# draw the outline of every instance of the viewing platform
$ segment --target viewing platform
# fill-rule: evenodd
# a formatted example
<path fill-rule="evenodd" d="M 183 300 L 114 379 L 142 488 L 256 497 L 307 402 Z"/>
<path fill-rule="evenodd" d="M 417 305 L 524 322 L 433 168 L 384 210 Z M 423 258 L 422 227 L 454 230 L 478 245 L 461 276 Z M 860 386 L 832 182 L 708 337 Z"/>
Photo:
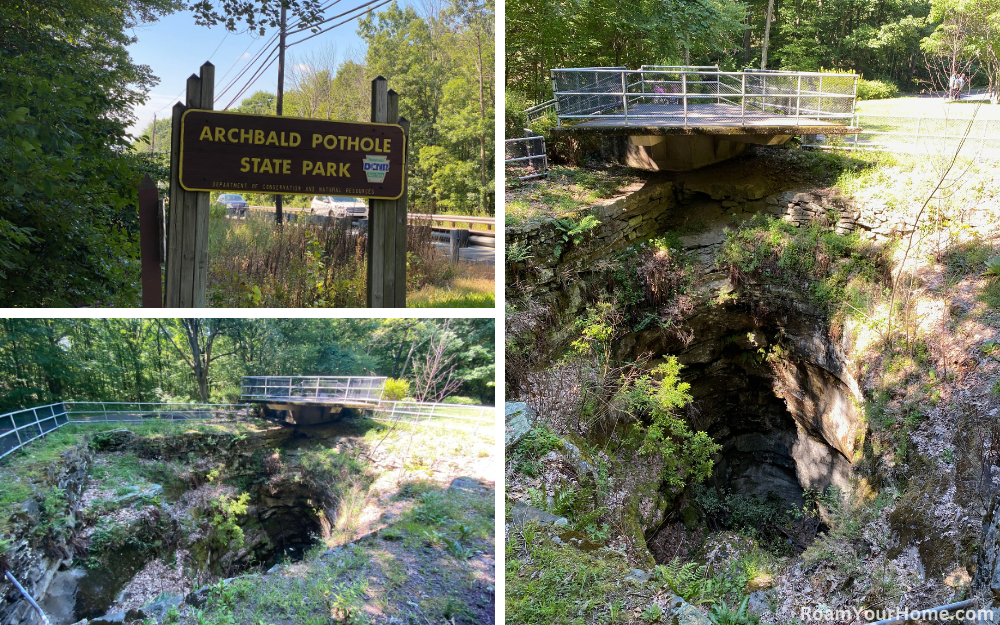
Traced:
<path fill-rule="evenodd" d="M 851 124 L 854 113 L 858 76 L 854 74 L 746 70 L 739 72 L 722 72 L 715 66 L 643 66 L 636 71 L 625 68 L 576 68 L 551 70 L 558 126 L 549 131 L 554 135 L 591 136 L 602 141 L 602 150 L 627 165 L 644 169 L 682 171 L 701 167 L 742 154 L 748 144 L 780 145 L 795 135 L 853 134 L 861 130 Z"/>
<path fill-rule="evenodd" d="M 242 380 L 241 401 L 265 404 L 270 410 L 277 411 L 286 423 L 302 425 L 317 424 L 336 420 L 345 408 L 359 410 L 371 409 L 379 406 L 387 377 L 362 376 L 244 376 Z"/>

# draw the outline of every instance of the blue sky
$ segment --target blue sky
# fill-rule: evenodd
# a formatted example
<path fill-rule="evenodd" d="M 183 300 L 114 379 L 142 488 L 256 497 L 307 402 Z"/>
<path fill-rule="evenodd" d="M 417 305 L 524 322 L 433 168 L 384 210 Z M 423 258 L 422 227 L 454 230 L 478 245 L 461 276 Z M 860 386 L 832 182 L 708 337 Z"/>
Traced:
<path fill-rule="evenodd" d="M 160 79 L 160 83 L 152 89 L 146 103 L 133 108 L 137 119 L 130 131 L 136 135 L 151 122 L 155 111 L 158 119 L 167 118 L 174 103 L 183 100 L 187 77 L 198 72 L 199 67 L 209 59 L 216 67 L 216 93 L 217 97 L 227 83 L 240 74 L 247 62 L 261 50 L 275 32 L 270 31 L 262 37 L 244 32 L 230 33 L 221 25 L 210 28 L 196 25 L 191 11 L 183 11 L 165 17 L 154 23 L 138 27 L 133 31 L 138 40 L 128 48 L 135 62 L 150 66 L 154 75 Z M 356 32 L 356 21 L 351 21 L 289 49 L 286 58 L 287 65 L 305 64 L 319 55 L 336 54 L 337 62 L 365 54 L 365 45 Z M 275 92 L 277 81 L 277 65 L 276 61 L 246 92 L 245 97 L 260 89 Z M 238 87 L 227 92 L 224 101 L 216 104 L 217 109 L 223 108 L 252 75 L 253 69 L 240 79 Z M 306 32 L 290 39 L 295 39 L 311 33 Z M 408 0 L 403 0 L 404 7 L 412 3 Z M 286 66 L 286 89 L 288 71 Z"/>

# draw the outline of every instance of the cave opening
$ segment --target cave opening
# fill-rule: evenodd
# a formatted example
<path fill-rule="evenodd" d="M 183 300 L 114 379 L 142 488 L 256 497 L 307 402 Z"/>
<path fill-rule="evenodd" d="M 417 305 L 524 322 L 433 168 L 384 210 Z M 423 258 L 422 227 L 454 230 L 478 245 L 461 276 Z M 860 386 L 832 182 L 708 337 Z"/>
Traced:
<path fill-rule="evenodd" d="M 848 486 L 851 445 L 860 420 L 850 398 L 857 396 L 849 374 L 827 336 L 821 319 L 789 314 L 762 315 L 744 306 L 732 304 L 700 310 L 689 321 L 696 337 L 686 346 L 660 332 L 634 336 L 629 343 L 637 352 L 676 356 L 682 365 L 682 380 L 690 384 L 691 401 L 686 413 L 692 429 L 707 432 L 721 448 L 714 458 L 712 474 L 703 484 L 688 486 L 659 525 L 646 529 L 647 544 L 658 563 L 670 562 L 676 551 L 666 546 L 660 533 L 682 520 L 686 526 L 703 525 L 710 531 L 748 528 L 771 546 L 801 548 L 826 526 L 817 506 L 825 495 Z"/>

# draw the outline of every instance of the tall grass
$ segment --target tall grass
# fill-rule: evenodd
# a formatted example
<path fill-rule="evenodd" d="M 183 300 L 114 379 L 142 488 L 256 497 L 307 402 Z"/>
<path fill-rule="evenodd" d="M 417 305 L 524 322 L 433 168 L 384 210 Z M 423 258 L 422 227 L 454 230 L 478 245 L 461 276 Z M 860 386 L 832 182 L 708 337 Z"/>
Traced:
<path fill-rule="evenodd" d="M 306 215 L 277 229 L 270 214 L 251 213 L 244 219 L 229 219 L 222 210 L 213 210 L 210 220 L 208 298 L 210 306 L 235 307 L 364 307 L 366 302 L 366 254 L 367 232 L 353 228 L 347 220 L 333 220 L 313 224 Z M 417 301 L 427 305 L 446 305 L 455 298 L 471 303 L 477 296 L 484 301 L 478 305 L 493 306 L 493 270 L 453 264 L 433 245 L 430 224 L 412 222 L 408 228 L 406 281 L 408 293 L 419 294 Z"/>
<path fill-rule="evenodd" d="M 302 307 L 319 306 L 356 307 L 365 305 L 365 256 L 366 234 L 353 232 L 347 222 L 305 223 L 287 223 L 277 229 L 268 215 L 250 214 L 244 219 L 230 219 L 213 211 L 210 221 L 209 238 L 209 274 L 208 297 L 210 305 L 234 307 Z"/>

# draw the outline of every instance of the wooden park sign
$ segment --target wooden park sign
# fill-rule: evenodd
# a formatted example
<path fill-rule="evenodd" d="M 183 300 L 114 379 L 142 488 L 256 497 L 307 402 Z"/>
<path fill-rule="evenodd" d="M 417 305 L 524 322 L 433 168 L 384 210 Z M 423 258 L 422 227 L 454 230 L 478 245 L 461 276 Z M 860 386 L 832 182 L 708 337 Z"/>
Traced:
<path fill-rule="evenodd" d="M 186 191 L 236 191 L 277 194 L 342 195 L 373 199 L 396 200 L 403 194 L 405 165 L 405 131 L 397 124 L 359 123 L 196 110 L 188 110 L 183 113 L 180 152 L 180 184 Z"/>
<path fill-rule="evenodd" d="M 407 192 L 406 155 L 410 121 L 398 116 L 398 95 L 387 88 L 387 82 L 381 75 L 372 81 L 371 123 L 348 122 L 216 112 L 214 108 L 214 65 L 205 62 L 199 74 L 188 77 L 186 105 L 179 102 L 173 107 L 170 171 L 170 197 L 166 234 L 165 307 L 206 307 L 210 191 L 237 191 L 273 194 L 343 195 L 369 198 L 367 250 L 367 307 L 406 307 Z"/>

